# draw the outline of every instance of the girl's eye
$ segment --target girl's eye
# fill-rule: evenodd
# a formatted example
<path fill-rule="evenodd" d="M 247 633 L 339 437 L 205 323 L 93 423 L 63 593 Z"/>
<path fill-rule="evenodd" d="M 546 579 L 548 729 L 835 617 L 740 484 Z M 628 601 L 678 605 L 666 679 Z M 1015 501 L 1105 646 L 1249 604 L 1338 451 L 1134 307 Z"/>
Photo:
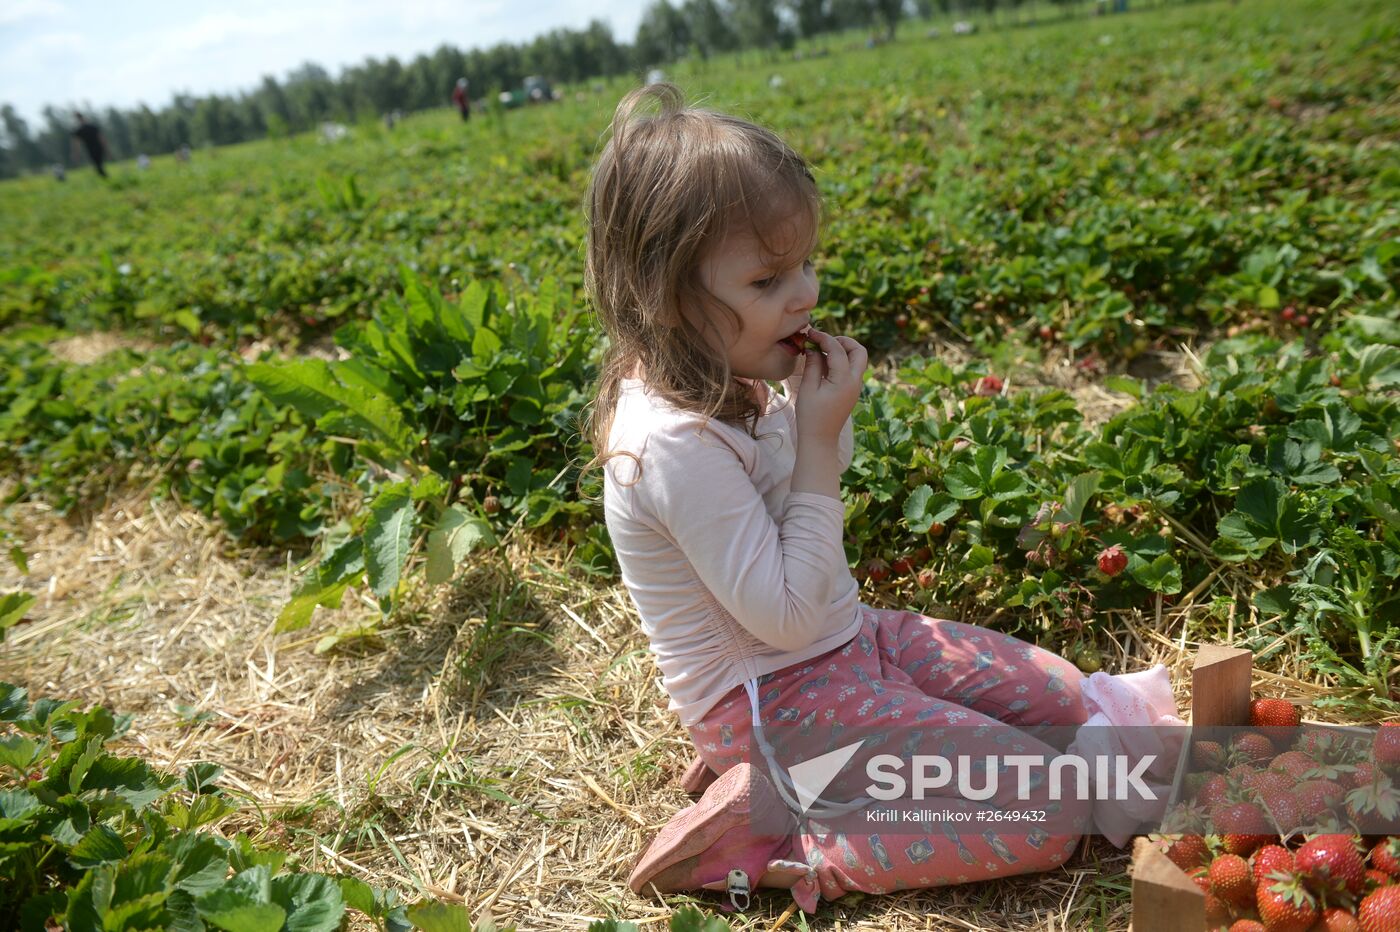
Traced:
<path fill-rule="evenodd" d="M 754 287 L 761 289 L 765 289 L 771 286 L 776 281 L 776 277 L 770 276 L 754 281 L 753 283 Z"/>

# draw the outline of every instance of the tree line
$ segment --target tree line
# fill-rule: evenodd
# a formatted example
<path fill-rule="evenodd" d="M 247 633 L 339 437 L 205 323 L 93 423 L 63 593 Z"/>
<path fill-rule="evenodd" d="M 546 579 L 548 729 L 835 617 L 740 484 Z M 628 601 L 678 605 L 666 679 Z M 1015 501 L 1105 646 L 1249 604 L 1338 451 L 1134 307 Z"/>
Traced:
<path fill-rule="evenodd" d="M 682 59 L 750 49 L 790 49 L 801 39 L 857 28 L 891 38 L 899 21 L 912 14 L 926 19 L 938 14 L 1017 14 L 1028 0 L 678 0 L 656 0 L 645 11 L 632 43 L 618 42 L 607 23 L 595 20 L 582 30 L 557 28 L 520 44 L 506 42 L 465 52 L 448 44 L 405 63 L 392 56 L 346 67 L 337 78 L 315 63 L 306 63 L 288 73 L 282 82 L 266 75 L 255 89 L 232 95 L 195 96 L 178 92 L 164 108 L 102 109 L 84 113 L 101 126 L 112 160 L 167 153 L 184 146 L 214 146 L 305 131 L 328 119 L 349 122 L 394 111 L 412 112 L 446 105 L 456 78 L 468 76 L 473 96 L 490 100 L 500 91 L 518 88 L 527 75 L 540 74 L 556 82 L 574 82 L 635 72 Z M 0 178 L 78 163 L 70 139 L 75 124 L 73 108 L 43 107 L 41 125 L 32 129 L 11 104 L 0 105 Z M 1048 0 L 1065 11 L 1094 5 L 1099 0 Z"/>

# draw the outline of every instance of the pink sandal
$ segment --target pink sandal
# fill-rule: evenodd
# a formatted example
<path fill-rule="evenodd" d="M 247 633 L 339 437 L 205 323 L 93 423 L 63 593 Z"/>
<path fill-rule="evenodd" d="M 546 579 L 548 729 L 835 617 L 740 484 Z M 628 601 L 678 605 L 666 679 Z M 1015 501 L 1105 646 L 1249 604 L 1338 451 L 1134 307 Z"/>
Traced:
<path fill-rule="evenodd" d="M 641 856 L 628 879 L 629 888 L 637 895 L 648 889 L 661 893 L 703 889 L 727 891 L 729 909 L 747 909 L 750 889 L 760 886 L 790 888 L 804 909 L 815 907 L 816 883 L 809 867 L 785 859 L 792 847 L 792 834 L 756 835 L 749 824 L 754 815 L 761 813 L 767 818 L 786 809 L 769 779 L 743 762 L 728 770 L 708 787 L 699 802 L 681 811 L 667 823 Z"/>
<path fill-rule="evenodd" d="M 686 793 L 693 798 L 699 798 L 718 778 L 718 774 L 708 766 L 704 760 L 697 754 L 680 777 L 680 784 Z"/>

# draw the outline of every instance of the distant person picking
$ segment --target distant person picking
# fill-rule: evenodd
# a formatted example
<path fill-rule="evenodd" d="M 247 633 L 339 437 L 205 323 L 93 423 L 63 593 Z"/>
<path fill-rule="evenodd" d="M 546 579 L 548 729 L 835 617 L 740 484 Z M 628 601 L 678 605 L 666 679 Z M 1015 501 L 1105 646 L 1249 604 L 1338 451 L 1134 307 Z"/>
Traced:
<path fill-rule="evenodd" d="M 92 161 L 97 172 L 103 178 L 107 177 L 103 164 L 106 157 L 107 148 L 105 138 L 97 124 L 88 120 L 80 113 L 74 113 L 79 125 L 72 131 L 72 136 L 83 145 Z"/>
<path fill-rule="evenodd" d="M 470 117 L 470 100 L 468 94 L 468 78 L 462 77 L 457 80 L 452 96 L 453 102 L 457 106 L 462 120 L 467 121 Z"/>

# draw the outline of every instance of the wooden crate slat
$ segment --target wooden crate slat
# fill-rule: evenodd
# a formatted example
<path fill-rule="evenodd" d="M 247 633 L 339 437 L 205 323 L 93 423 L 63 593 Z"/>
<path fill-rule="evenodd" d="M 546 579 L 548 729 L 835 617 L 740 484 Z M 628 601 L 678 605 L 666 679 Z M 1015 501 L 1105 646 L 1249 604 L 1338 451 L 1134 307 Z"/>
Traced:
<path fill-rule="evenodd" d="M 1132 924 L 1129 932 L 1203 932 L 1206 921 L 1204 892 L 1152 842 L 1141 836 L 1135 840 L 1132 876 Z"/>
<path fill-rule="evenodd" d="M 1134 843 L 1131 892 L 1133 921 L 1129 932 L 1202 932 L 1206 925 L 1204 892 L 1154 844 L 1140 836 Z M 1239 726 L 1248 724 L 1252 679 L 1252 654 L 1249 650 L 1205 644 L 1198 650 L 1192 670 L 1190 722 L 1194 726 Z"/>
<path fill-rule="evenodd" d="M 1240 726 L 1249 724 L 1249 710 L 1252 669 L 1252 653 L 1248 650 L 1206 644 L 1198 650 L 1192 672 L 1191 724 L 1197 726 Z"/>

